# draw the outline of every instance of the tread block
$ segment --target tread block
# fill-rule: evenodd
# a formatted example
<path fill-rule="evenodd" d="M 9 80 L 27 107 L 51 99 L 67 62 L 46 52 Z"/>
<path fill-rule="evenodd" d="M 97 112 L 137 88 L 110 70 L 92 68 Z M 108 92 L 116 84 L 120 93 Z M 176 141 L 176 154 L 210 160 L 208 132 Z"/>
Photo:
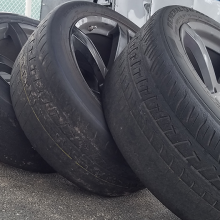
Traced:
<path fill-rule="evenodd" d="M 183 155 L 183 157 L 187 158 L 190 157 L 194 157 L 194 155 L 192 151 L 192 147 L 190 142 L 188 141 L 183 141 L 185 142 L 180 142 L 175 144 L 175 148 Z"/>

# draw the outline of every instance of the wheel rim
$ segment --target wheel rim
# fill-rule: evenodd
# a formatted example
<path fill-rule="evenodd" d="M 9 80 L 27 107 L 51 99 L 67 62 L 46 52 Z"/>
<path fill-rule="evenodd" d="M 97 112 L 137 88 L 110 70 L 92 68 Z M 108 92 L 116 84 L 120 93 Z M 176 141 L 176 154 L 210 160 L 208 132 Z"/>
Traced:
<path fill-rule="evenodd" d="M 83 77 L 90 89 L 90 90 L 99 102 L 101 99 L 100 94 L 104 81 L 106 75 L 108 70 L 113 64 L 115 60 L 120 54 L 134 35 L 134 33 L 126 27 L 112 20 L 103 17 L 95 16 L 91 16 L 79 20 L 75 22 L 72 27 L 70 33 L 70 45 L 73 58 L 75 58 L 77 62 L 78 67 Z M 89 36 L 90 33 L 105 36 L 112 39 L 111 51 L 109 57 L 107 65 L 103 60 L 98 50 L 92 41 Z"/>
<path fill-rule="evenodd" d="M 202 82 L 204 86 L 209 92 L 212 98 L 220 102 L 220 77 L 219 72 L 220 68 L 217 64 L 220 58 L 220 47 L 219 45 L 220 39 L 218 30 L 206 24 L 202 23 L 195 22 L 191 22 L 187 24 L 183 24 L 180 30 L 181 40 L 184 50 L 187 55 L 188 59 L 194 68 L 193 74 L 197 74 Z"/>
<path fill-rule="evenodd" d="M 14 50 L 16 54 L 16 56 L 26 42 L 28 38 L 31 34 L 36 28 L 36 27 L 26 24 L 23 24 L 19 22 L 9 22 L 7 23 L 1 23 L 0 26 L 0 42 L 4 43 L 4 40 L 11 39 L 13 43 Z M 0 77 L 10 84 L 10 76 L 14 62 L 15 61 L 2 54 L 2 51 L 0 51 Z"/>

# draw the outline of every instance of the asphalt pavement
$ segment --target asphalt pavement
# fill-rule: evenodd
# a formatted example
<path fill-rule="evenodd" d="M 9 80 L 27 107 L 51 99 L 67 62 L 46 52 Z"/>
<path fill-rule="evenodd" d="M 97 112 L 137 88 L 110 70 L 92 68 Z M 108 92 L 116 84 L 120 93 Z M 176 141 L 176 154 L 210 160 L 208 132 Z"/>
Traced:
<path fill-rule="evenodd" d="M 76 186 L 57 174 L 40 174 L 32 173 L 13 168 L 0 163 L 0 220 L 82 220 L 177 220 L 179 219 L 162 205 L 148 190 L 144 190 L 125 197 L 111 198 L 101 197 L 90 193 L 80 189 Z"/>

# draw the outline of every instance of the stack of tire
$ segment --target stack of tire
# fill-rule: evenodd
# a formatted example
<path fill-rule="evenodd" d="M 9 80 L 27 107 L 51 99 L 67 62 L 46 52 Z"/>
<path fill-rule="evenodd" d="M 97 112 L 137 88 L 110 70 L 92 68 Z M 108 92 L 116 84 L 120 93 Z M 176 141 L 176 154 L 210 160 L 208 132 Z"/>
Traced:
<path fill-rule="evenodd" d="M 140 30 L 135 24 L 110 9 L 89 2 L 68 2 L 55 9 L 39 24 L 34 20 L 11 14 L 0 14 L 0 23 L 7 23 L 7 33 L 0 43 L 2 63 L 0 72 L 11 73 L 10 85 L 1 78 L 0 103 L 1 161 L 16 167 L 35 172 L 57 172 L 80 187 L 103 196 L 121 196 L 140 190 L 146 187 L 167 207 L 182 219 L 194 219 L 215 220 L 220 219 L 220 182 L 219 148 L 220 138 L 219 105 L 217 100 L 212 98 L 196 72 L 196 65 L 192 65 L 182 43 L 181 27 L 190 22 L 196 22 L 210 26 L 219 31 L 220 25 L 204 15 L 189 8 L 174 6 L 165 8 L 155 13 Z M 100 16 L 114 21 L 136 34 L 116 59 L 109 55 L 105 62 L 109 70 L 104 82 L 99 89 L 101 96 L 97 97 L 86 81 L 76 55 L 72 52 L 70 43 L 71 32 L 79 20 L 90 16 Z M 32 26 L 35 30 L 29 37 L 20 24 Z M 97 49 L 102 56 L 103 45 Z M 2 46 L 8 44 L 7 49 Z M 90 36 L 96 46 L 95 40 Z"/>

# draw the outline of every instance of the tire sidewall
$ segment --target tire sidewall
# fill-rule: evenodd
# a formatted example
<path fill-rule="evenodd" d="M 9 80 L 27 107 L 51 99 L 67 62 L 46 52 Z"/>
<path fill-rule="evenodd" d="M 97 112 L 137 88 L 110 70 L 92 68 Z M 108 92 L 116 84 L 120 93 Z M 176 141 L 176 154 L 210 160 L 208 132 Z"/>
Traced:
<path fill-rule="evenodd" d="M 112 138 L 105 121 L 101 105 L 94 96 L 84 79 L 72 54 L 70 43 L 70 31 L 74 23 L 83 17 L 101 14 L 105 17 L 110 17 L 115 20 L 117 13 L 100 6 L 86 2 L 68 2 L 53 11 L 44 19 L 23 48 L 22 58 L 16 61 L 20 65 L 21 75 L 14 73 L 14 79 L 16 82 L 20 78 L 24 85 L 25 91 L 18 99 L 13 98 L 13 104 L 18 101 L 19 107 L 15 107 L 16 113 L 22 109 L 23 115 L 29 112 L 29 118 L 20 118 L 19 122 L 25 125 L 24 129 L 25 133 L 42 157 L 62 175 L 79 186 L 103 195 L 113 196 L 124 195 L 132 191 L 136 191 L 143 187 L 139 180 L 132 171 L 122 156 Z M 118 15 L 122 20 L 131 22 L 119 15 Z M 20 83 L 16 89 L 22 89 Z M 37 135 L 33 135 L 33 131 L 37 130 Z M 33 66 L 36 67 L 33 71 L 29 71 Z M 132 24 L 130 25 L 136 29 L 136 25 Z M 27 102 L 27 106 L 23 107 L 25 102 Z"/>
<path fill-rule="evenodd" d="M 56 9 L 53 14 L 48 29 L 48 33 L 50 33 L 47 37 L 51 39 L 49 49 L 50 47 L 50 53 L 52 57 L 52 60 L 54 60 L 53 65 L 56 66 L 60 76 L 60 82 L 62 83 L 62 87 L 67 95 L 73 99 L 83 115 L 83 118 L 88 121 L 92 121 L 92 123 L 97 130 L 108 130 L 106 126 L 101 104 L 97 100 L 94 95 L 91 91 L 83 77 L 76 62 L 76 58 L 72 53 L 70 46 L 70 31 L 72 27 L 76 22 L 85 17 L 90 16 L 97 16 L 97 14 L 104 17 L 115 20 L 129 26 L 132 31 L 136 32 L 139 28 L 131 22 L 119 14 L 109 9 L 99 5 L 91 3 L 85 2 L 75 2 L 74 3 L 69 2 Z M 59 29 L 59 32 L 56 31 Z"/>
<path fill-rule="evenodd" d="M 15 22 L 29 25 L 33 25 L 33 26 L 37 27 L 39 23 L 39 21 L 31 18 L 20 15 L 9 13 L 0 13 L 0 24 L 4 23 Z"/>
<path fill-rule="evenodd" d="M 15 22 L 22 24 L 29 25 L 36 27 L 38 26 L 39 22 L 39 21 L 23 16 L 15 14 L 7 13 L 0 13 L 0 24 L 6 23 Z M 0 111 L 6 112 L 8 116 L 10 116 L 13 121 L 17 121 L 14 111 L 10 104 L 11 102 L 10 95 L 8 95 L 7 95 L 5 91 L 1 91 L 3 94 L 4 92 L 4 99 L 0 99 L 0 103 L 1 103 L 0 107 Z M 5 90 L 8 86 L 8 90 L 9 94 L 10 94 L 10 90 L 9 92 L 10 85 L 6 83 L 2 82 L 1 81 L 2 86 L 4 84 Z"/>

